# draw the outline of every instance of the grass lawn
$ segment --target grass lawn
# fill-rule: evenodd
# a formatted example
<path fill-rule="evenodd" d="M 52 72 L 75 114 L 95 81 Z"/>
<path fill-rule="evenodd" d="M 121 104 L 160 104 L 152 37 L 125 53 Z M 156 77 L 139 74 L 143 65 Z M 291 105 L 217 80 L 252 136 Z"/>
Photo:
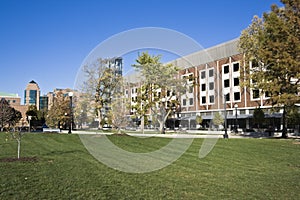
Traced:
<path fill-rule="evenodd" d="M 263 139 L 219 139 L 213 150 L 203 159 L 198 158 L 199 149 L 203 141 L 202 139 L 196 139 L 185 154 L 172 164 L 167 167 L 157 171 L 141 174 L 132 174 L 122 172 L 109 168 L 92 157 L 84 147 L 78 135 L 56 134 L 25 134 L 22 141 L 21 157 L 37 157 L 37 162 L 3 162 L 4 158 L 16 157 L 17 142 L 13 140 L 6 141 L 5 133 L 0 133 L 0 199 L 300 199 L 300 142 L 295 140 Z M 168 143 L 171 139 L 161 138 L 144 138 L 113 136 L 109 136 L 110 140 L 119 146 L 129 151 L 138 152 L 152 151 L 161 147 Z"/>

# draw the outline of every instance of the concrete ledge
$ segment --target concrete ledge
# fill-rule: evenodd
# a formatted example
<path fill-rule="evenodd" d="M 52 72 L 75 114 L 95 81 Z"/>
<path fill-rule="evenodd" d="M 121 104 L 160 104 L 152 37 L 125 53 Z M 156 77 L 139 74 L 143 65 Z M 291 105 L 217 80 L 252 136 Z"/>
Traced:
<path fill-rule="evenodd" d="M 52 129 L 53 128 L 43 128 L 43 132 L 54 133 L 60 133 L 61 132 L 60 129 L 56 128 Z"/>

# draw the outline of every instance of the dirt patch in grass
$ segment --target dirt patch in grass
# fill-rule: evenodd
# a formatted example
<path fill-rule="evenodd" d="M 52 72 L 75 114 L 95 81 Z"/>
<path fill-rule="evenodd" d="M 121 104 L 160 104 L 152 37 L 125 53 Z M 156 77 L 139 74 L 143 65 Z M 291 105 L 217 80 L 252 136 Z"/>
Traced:
<path fill-rule="evenodd" d="M 300 142 L 293 142 L 293 144 L 300 145 Z"/>
<path fill-rule="evenodd" d="M 9 157 L 11 158 L 2 158 L 1 157 L 0 162 L 38 162 L 38 158 L 36 157 L 20 157 L 19 159 L 14 157 Z"/>
<path fill-rule="evenodd" d="M 295 141 L 294 139 L 293 144 L 300 145 L 300 140 L 298 139 L 296 140 Z"/>

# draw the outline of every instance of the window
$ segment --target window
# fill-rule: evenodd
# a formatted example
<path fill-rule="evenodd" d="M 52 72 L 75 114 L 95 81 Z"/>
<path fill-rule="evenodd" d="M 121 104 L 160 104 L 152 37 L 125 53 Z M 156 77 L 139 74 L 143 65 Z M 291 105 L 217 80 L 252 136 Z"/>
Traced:
<path fill-rule="evenodd" d="M 132 102 L 134 102 L 134 97 L 130 98 L 132 99 Z"/>
<path fill-rule="evenodd" d="M 214 95 L 210 95 L 212 96 L 209 96 L 209 103 L 214 103 Z"/>
<path fill-rule="evenodd" d="M 206 104 L 206 96 L 202 96 L 201 99 L 202 104 Z"/>
<path fill-rule="evenodd" d="M 135 88 L 135 93 L 139 92 L 138 91 L 138 88 Z"/>
<path fill-rule="evenodd" d="M 225 74 L 229 73 L 229 65 L 225 65 L 223 69 L 224 73 Z"/>
<path fill-rule="evenodd" d="M 206 73 L 207 72 L 203 71 L 201 73 L 201 79 L 205 79 L 206 75 Z"/>
<path fill-rule="evenodd" d="M 134 94 L 134 90 L 135 91 L 133 87 L 131 92 L 133 93 L 131 94 Z"/>
<path fill-rule="evenodd" d="M 128 95 L 128 90 L 127 91 L 126 89 L 125 94 Z"/>
<path fill-rule="evenodd" d="M 29 100 L 29 104 L 32 105 L 33 104 L 34 106 L 37 102 L 36 103 L 37 97 L 37 91 L 35 90 L 30 90 L 29 93 L 29 98 L 30 96 Z"/>
<path fill-rule="evenodd" d="M 233 71 L 235 72 L 239 71 L 239 63 L 234 63 L 233 66 Z"/>
<path fill-rule="evenodd" d="M 214 71 L 215 70 L 211 69 L 209 71 L 209 77 L 213 77 L 214 75 Z"/>
<path fill-rule="evenodd" d="M 12 100 L 13 103 L 16 103 L 16 100 Z"/>
<path fill-rule="evenodd" d="M 246 114 L 246 110 L 240 110 L 240 114 L 243 115 L 241 114 Z"/>
<path fill-rule="evenodd" d="M 206 84 L 201 84 L 201 91 L 206 91 Z"/>
<path fill-rule="evenodd" d="M 258 89 L 254 89 L 253 91 L 252 89 L 252 98 L 255 99 L 259 98 L 259 90 Z"/>
<path fill-rule="evenodd" d="M 193 75 L 191 73 L 189 76 L 189 80 L 190 82 L 193 81 Z"/>
<path fill-rule="evenodd" d="M 258 67 L 259 66 L 257 61 L 256 60 L 252 60 L 251 63 L 251 67 L 254 68 Z"/>
<path fill-rule="evenodd" d="M 186 99 L 183 99 L 182 103 L 184 107 L 185 105 L 186 107 Z"/>
<path fill-rule="evenodd" d="M 271 97 L 271 93 L 267 91 L 265 93 L 265 97 L 267 98 Z"/>
<path fill-rule="evenodd" d="M 189 86 L 189 93 L 193 93 L 193 86 Z"/>
<path fill-rule="evenodd" d="M 229 81 L 229 79 L 225 79 L 227 80 L 224 80 L 224 86 L 225 88 L 230 86 Z"/>
<path fill-rule="evenodd" d="M 27 93 L 25 89 L 24 94 L 24 104 L 26 104 L 26 93 Z"/>
<path fill-rule="evenodd" d="M 170 95 L 170 91 L 168 89 L 167 93 L 167 97 L 171 96 Z"/>
<path fill-rule="evenodd" d="M 234 86 L 239 86 L 239 78 L 234 78 Z"/>
<path fill-rule="evenodd" d="M 226 94 L 225 96 L 225 100 L 228 101 L 230 101 L 230 94 Z"/>
<path fill-rule="evenodd" d="M 235 92 L 234 95 L 234 101 L 236 101 L 240 100 L 240 92 Z"/>
<path fill-rule="evenodd" d="M 190 98 L 189 101 L 189 105 L 193 105 L 193 98 Z"/>
<path fill-rule="evenodd" d="M 167 103 L 167 107 L 171 107 L 171 102 L 169 100 Z"/>
<path fill-rule="evenodd" d="M 214 82 L 210 82 L 209 85 L 209 90 L 214 90 Z"/>

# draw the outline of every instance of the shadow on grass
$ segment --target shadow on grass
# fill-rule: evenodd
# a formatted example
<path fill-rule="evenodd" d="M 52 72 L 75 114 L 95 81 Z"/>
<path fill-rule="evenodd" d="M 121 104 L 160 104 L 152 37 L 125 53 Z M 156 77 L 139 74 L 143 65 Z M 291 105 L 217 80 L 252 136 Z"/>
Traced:
<path fill-rule="evenodd" d="M 14 157 L 5 158 L 1 158 L 0 161 L 1 162 L 38 162 L 38 158 L 34 156 L 35 157 L 20 157 L 19 159 Z"/>
<path fill-rule="evenodd" d="M 69 151 L 51 151 L 47 153 L 43 154 L 43 155 L 47 156 L 52 155 L 59 155 L 68 154 L 83 153 L 87 153 L 85 151 L 79 150 L 71 150 Z"/>

